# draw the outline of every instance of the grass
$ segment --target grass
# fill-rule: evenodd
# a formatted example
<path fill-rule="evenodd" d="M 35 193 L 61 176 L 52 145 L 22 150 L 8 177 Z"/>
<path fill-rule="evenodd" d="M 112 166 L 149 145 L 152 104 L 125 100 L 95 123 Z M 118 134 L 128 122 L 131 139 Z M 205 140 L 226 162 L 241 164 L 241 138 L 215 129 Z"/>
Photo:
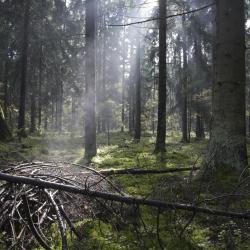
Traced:
<path fill-rule="evenodd" d="M 196 216 L 191 225 L 180 235 L 191 216 L 190 213 L 181 212 L 177 214 L 173 211 L 160 212 L 158 230 L 157 229 L 157 210 L 145 207 L 140 207 L 140 213 L 133 207 L 126 207 L 127 222 L 123 224 L 117 224 L 112 216 L 108 216 L 109 220 L 94 221 L 88 220 L 77 223 L 77 227 L 83 235 L 83 240 L 79 241 L 69 236 L 70 249 L 101 249 L 106 250 L 127 249 L 131 250 L 144 249 L 161 249 L 160 244 L 164 245 L 167 249 L 179 250 L 186 249 L 226 249 L 229 240 L 228 229 L 232 228 L 232 236 L 238 249 L 248 249 L 249 231 L 245 230 L 241 222 L 236 222 L 226 219 L 210 217 L 203 215 Z M 159 169 L 198 165 L 202 162 L 202 158 L 207 146 L 207 140 L 197 142 L 193 140 L 187 144 L 180 143 L 180 134 L 172 134 L 167 137 L 166 153 L 157 155 L 153 154 L 155 139 L 149 134 L 143 137 L 140 143 L 134 142 L 128 133 L 111 133 L 110 145 L 106 144 L 107 140 L 106 135 L 102 134 L 97 136 L 98 152 L 93 161 L 98 169 L 119 169 L 130 168 Z M 28 160 L 36 159 L 43 160 L 65 160 L 77 163 L 84 163 L 83 157 L 84 153 L 82 136 L 66 134 L 50 134 L 44 137 L 35 136 L 24 139 L 22 143 L 15 141 L 7 143 L 0 143 L 0 158 L 5 161 Z M 184 181 L 188 173 L 172 174 L 130 176 L 125 175 L 112 178 L 128 194 L 136 196 L 148 197 L 170 201 L 188 199 L 194 190 L 193 185 L 187 186 Z M 58 249 L 60 240 L 54 240 L 54 249 Z M 219 177 L 228 182 L 227 175 Z M 54 237 L 59 237 L 53 229 Z M 206 197 L 206 193 L 200 195 Z"/>

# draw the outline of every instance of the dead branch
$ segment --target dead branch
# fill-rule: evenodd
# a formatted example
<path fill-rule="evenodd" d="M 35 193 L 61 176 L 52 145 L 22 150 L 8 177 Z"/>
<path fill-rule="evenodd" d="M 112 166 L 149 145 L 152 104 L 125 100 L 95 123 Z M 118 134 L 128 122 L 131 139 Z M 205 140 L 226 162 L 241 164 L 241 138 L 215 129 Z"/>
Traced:
<path fill-rule="evenodd" d="M 53 206 L 57 217 L 58 225 L 60 231 L 62 244 L 62 250 L 68 250 L 68 247 L 66 233 L 66 227 L 65 229 L 63 218 L 61 214 L 60 210 L 55 201 L 50 191 L 45 190 L 46 195 L 47 193 L 48 198 Z"/>
<path fill-rule="evenodd" d="M 178 168 L 160 169 L 121 169 L 103 170 L 102 170 L 98 172 L 106 176 L 117 175 L 121 175 L 126 174 L 135 175 L 154 174 L 161 174 L 172 173 L 189 171 L 193 171 L 200 170 L 200 168 L 198 167 L 188 167 L 184 168 Z"/>
<path fill-rule="evenodd" d="M 31 215 L 29 206 L 28 201 L 26 195 L 23 195 L 22 197 L 24 206 L 25 206 L 26 215 L 28 220 L 30 231 L 31 229 L 32 233 L 40 245 L 46 249 L 47 250 L 51 250 L 51 249 L 47 244 L 42 238 L 38 232 L 35 226 L 34 225 Z"/>
<path fill-rule="evenodd" d="M 165 209 L 181 210 L 196 213 L 202 213 L 211 215 L 215 216 L 219 216 L 235 218 L 240 219 L 245 219 L 250 220 L 250 215 L 247 211 L 246 213 L 231 212 L 195 206 L 191 204 L 176 203 L 172 202 L 167 202 L 156 200 L 146 199 L 129 196 L 123 196 L 113 193 L 94 191 L 63 184 L 51 182 L 33 178 L 20 176 L 10 175 L 11 174 L 0 173 L 0 179 L 8 182 L 15 183 L 25 184 L 35 186 L 42 188 L 53 189 L 68 192 L 75 194 L 81 194 L 90 197 L 94 197 L 112 201 L 121 202 L 131 205 L 143 205 Z"/>

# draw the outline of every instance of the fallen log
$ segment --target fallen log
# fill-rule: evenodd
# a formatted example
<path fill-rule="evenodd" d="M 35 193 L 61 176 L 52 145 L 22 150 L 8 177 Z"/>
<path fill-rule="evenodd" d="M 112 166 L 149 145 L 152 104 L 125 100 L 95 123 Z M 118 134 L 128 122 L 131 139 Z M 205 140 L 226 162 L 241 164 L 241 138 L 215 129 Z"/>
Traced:
<path fill-rule="evenodd" d="M 132 169 L 134 168 L 126 169 L 119 169 L 105 170 L 101 170 L 97 172 L 99 173 L 106 176 L 117 175 L 121 175 L 126 174 L 135 175 L 154 174 L 159 174 L 172 173 L 190 171 L 195 171 L 200 170 L 200 167 L 187 167 L 183 168 L 177 168 L 159 169 Z"/>
<path fill-rule="evenodd" d="M 195 206 L 191 204 L 178 203 L 174 202 L 167 202 L 158 200 L 144 199 L 139 197 L 127 196 L 122 196 L 117 194 L 105 192 L 95 191 L 90 190 L 86 188 L 85 189 L 76 187 L 74 186 L 57 183 L 55 183 L 48 181 L 44 181 L 39 179 L 27 177 L 11 175 L 0 172 L 0 180 L 6 181 L 12 183 L 26 184 L 42 188 L 46 188 L 58 190 L 67 192 L 75 194 L 81 194 L 89 197 L 93 197 L 113 201 L 124 203 L 130 205 L 144 205 L 159 208 L 163 210 L 166 209 L 180 210 L 187 211 L 195 213 L 202 213 L 215 216 L 219 216 L 235 218 L 240 219 L 250 219 L 250 213 L 248 212 L 244 213 L 232 212 L 227 211 Z"/>

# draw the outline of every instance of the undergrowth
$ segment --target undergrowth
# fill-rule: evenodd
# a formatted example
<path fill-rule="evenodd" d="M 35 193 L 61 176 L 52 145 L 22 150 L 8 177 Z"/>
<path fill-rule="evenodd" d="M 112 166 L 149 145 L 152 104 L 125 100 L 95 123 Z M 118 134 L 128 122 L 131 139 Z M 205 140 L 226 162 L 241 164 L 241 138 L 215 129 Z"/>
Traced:
<path fill-rule="evenodd" d="M 235 221 L 203 215 L 197 215 L 191 224 L 187 224 L 193 214 L 184 212 L 166 211 L 160 211 L 146 207 L 140 207 L 138 212 L 134 213 L 133 209 L 139 209 L 131 207 L 131 214 L 127 211 L 127 223 L 119 224 L 100 218 L 100 220 L 88 220 L 76 223 L 78 230 L 83 235 L 80 241 L 68 233 L 69 246 L 71 250 L 80 249 L 93 249 L 114 250 L 122 249 L 127 250 L 148 249 L 188 249 L 230 249 L 230 244 L 235 244 L 235 249 L 249 249 L 248 232 L 243 229 L 240 221 Z M 197 141 L 193 140 L 187 144 L 180 143 L 180 137 L 177 133 L 167 137 L 166 153 L 157 155 L 153 154 L 155 139 L 150 133 L 143 137 L 139 143 L 134 141 L 127 133 L 111 133 L 110 145 L 107 145 L 107 139 L 105 134 L 98 135 L 98 155 L 92 160 L 98 170 L 107 169 L 142 168 L 147 169 L 160 169 L 176 167 L 200 166 L 208 141 Z M 14 141 L 7 143 L 0 143 L 0 160 L 4 162 L 12 161 L 49 160 L 64 160 L 82 164 L 84 163 L 83 137 L 75 135 L 66 134 L 50 135 L 44 136 L 37 136 L 29 137 L 21 142 Z M 141 175 L 134 176 L 128 175 L 117 176 L 112 178 L 127 194 L 137 196 L 173 201 L 184 199 L 192 193 L 184 183 L 188 177 L 188 173 L 177 173 L 179 174 Z M 52 249 L 59 249 L 61 243 L 55 226 L 52 231 L 54 245 Z M 219 176 L 223 179 L 227 182 L 227 176 Z"/>

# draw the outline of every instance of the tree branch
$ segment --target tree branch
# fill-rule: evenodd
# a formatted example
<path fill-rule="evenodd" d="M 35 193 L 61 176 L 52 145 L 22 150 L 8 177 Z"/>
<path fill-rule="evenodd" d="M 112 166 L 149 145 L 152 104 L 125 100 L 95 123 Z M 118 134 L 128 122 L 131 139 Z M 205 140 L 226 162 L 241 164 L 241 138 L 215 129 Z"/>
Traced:
<path fill-rule="evenodd" d="M 143 205 L 165 209 L 180 210 L 207 214 L 215 216 L 221 216 L 242 219 L 246 219 L 250 220 L 250 215 L 247 211 L 246 213 L 230 212 L 202 207 L 198 207 L 191 204 L 187 204 L 170 202 L 166 202 L 157 200 L 145 199 L 137 197 L 129 196 L 123 196 L 116 194 L 105 192 L 93 191 L 72 186 L 46 181 L 41 180 L 27 177 L 17 176 L 1 173 L 0 174 L 0 180 L 4 180 L 13 183 L 18 183 L 47 188 L 78 194 L 87 195 L 85 196 L 100 198 L 111 201 L 122 202 L 129 205 Z"/>
<path fill-rule="evenodd" d="M 160 174 L 169 173 L 182 172 L 187 171 L 198 170 L 201 168 L 197 167 L 188 167 L 184 168 L 178 168 L 160 169 L 121 169 L 103 170 L 102 170 L 98 172 L 106 176 L 115 175 L 119 175 L 128 174 L 134 175 L 153 174 Z"/>
<path fill-rule="evenodd" d="M 208 5 L 203 6 L 197 9 L 192 10 L 184 12 L 171 15 L 164 17 L 167 19 L 173 18 L 176 17 L 190 14 L 200 11 L 204 10 L 213 6 L 217 3 L 214 2 Z M 158 20 L 161 18 L 157 17 L 153 17 L 142 21 L 134 22 L 123 24 L 111 24 L 107 26 L 114 27 L 121 27 L 134 25 L 136 24 L 140 24 L 152 21 Z"/>

